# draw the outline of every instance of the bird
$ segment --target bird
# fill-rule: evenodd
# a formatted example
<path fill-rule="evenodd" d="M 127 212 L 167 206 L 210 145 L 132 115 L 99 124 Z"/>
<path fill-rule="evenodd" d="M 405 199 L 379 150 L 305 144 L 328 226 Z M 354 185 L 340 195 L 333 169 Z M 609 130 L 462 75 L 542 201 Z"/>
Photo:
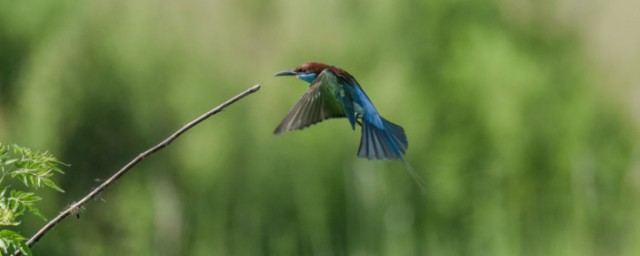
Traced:
<path fill-rule="evenodd" d="M 346 71 L 336 66 L 315 62 L 306 62 L 293 69 L 278 72 L 273 76 L 294 76 L 310 84 L 304 95 L 294 106 L 275 130 L 275 135 L 290 131 L 301 130 L 315 124 L 331 118 L 347 118 L 352 129 L 355 130 L 356 124 L 362 126 L 362 132 L 357 157 L 373 160 L 402 160 L 408 172 L 422 189 L 425 184 L 405 159 L 404 156 L 408 148 L 408 141 L 404 129 L 400 126 L 389 121 L 381 116 L 369 98 L 355 78 Z"/>

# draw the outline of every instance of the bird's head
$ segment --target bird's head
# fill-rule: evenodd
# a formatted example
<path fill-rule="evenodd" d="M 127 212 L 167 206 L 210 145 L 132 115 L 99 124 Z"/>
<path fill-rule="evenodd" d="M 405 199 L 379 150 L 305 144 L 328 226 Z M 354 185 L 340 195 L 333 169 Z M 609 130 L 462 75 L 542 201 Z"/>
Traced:
<path fill-rule="evenodd" d="M 276 73 L 274 76 L 295 76 L 302 80 L 306 81 L 306 82 L 310 83 L 325 69 L 331 67 L 325 64 L 314 62 L 307 62 L 291 70 L 287 70 Z"/>

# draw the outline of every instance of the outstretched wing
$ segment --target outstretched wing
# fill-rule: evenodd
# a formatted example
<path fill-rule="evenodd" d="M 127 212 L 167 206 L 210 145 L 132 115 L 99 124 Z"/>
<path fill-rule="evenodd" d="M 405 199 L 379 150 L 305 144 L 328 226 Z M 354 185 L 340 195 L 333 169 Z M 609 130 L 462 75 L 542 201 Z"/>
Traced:
<path fill-rule="evenodd" d="M 343 89 L 339 83 L 335 74 L 326 68 L 318 76 L 309 87 L 307 91 L 288 114 L 276 129 L 274 134 L 279 134 L 283 132 L 295 130 L 300 130 L 329 118 L 334 118 L 345 117 L 345 112 L 343 104 L 338 100 L 339 94 Z"/>

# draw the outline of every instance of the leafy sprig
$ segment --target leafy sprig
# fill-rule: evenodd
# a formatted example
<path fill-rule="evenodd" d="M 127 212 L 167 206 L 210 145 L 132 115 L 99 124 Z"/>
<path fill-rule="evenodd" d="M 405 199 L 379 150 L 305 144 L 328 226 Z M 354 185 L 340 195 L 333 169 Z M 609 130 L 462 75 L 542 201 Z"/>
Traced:
<path fill-rule="evenodd" d="M 35 151 L 16 145 L 5 145 L 0 143 L 0 226 L 18 226 L 21 222 L 20 218 L 26 213 L 30 213 L 40 217 L 46 220 L 35 205 L 36 202 L 43 199 L 35 194 L 37 189 L 45 187 L 61 192 L 65 192 L 52 180 L 55 174 L 63 174 L 63 171 L 57 166 L 65 165 L 47 152 Z M 8 255 L 20 250 L 23 255 L 32 255 L 28 245 L 26 243 L 26 238 L 20 234 L 11 230 L 3 228 L 0 232 L 0 255 Z M 9 183 L 8 179 L 13 179 L 24 186 L 19 189 L 13 189 Z"/>

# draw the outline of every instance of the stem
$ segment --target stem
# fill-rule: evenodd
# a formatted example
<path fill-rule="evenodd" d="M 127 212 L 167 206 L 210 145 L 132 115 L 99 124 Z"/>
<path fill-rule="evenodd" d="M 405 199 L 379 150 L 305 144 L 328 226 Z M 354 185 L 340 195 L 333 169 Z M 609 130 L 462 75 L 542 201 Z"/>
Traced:
<path fill-rule="evenodd" d="M 177 138 L 191 128 L 213 115 L 221 111 L 225 108 L 246 96 L 260 90 L 260 85 L 256 85 L 237 95 L 185 125 L 170 136 L 155 146 L 145 151 L 132 160 L 112 176 L 80 200 L 68 207 L 57 216 L 40 229 L 40 230 L 27 241 L 27 246 L 32 247 L 43 236 L 66 217 L 75 213 L 91 200 L 126 173 L 133 167 L 145 158 L 169 145 Z M 21 251 L 18 250 L 14 255 L 21 255 Z"/>

